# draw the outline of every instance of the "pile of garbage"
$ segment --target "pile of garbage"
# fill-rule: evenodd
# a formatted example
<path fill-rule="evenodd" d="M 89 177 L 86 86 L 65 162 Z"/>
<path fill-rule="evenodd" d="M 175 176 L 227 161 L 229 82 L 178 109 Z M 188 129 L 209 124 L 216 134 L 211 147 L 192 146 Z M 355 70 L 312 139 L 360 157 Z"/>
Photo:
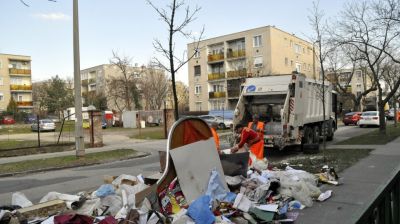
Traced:
<path fill-rule="evenodd" d="M 93 192 L 81 192 L 73 195 L 54 192 L 50 192 L 41 199 L 38 204 L 33 204 L 22 192 L 15 192 L 12 196 L 11 204 L 0 206 L 0 223 L 43 223 L 47 224 L 78 223 L 94 223 L 107 224 L 122 223 L 126 224 L 187 223 L 263 223 L 279 220 L 279 222 L 291 222 L 295 221 L 301 209 L 312 206 L 315 201 L 324 201 L 331 196 L 332 191 L 321 192 L 317 185 L 319 181 L 336 184 L 337 176 L 333 169 L 328 167 L 323 167 L 321 174 L 315 175 L 302 170 L 297 170 L 288 166 L 283 170 L 250 168 L 247 173 L 247 177 L 239 176 L 225 176 L 225 184 L 220 177 L 220 173 L 214 168 L 210 173 L 205 192 L 195 200 L 188 202 L 185 197 L 179 182 L 179 176 L 169 183 L 168 187 L 160 192 L 156 192 L 156 197 L 145 197 L 138 201 L 138 194 L 151 188 L 141 175 L 137 176 L 123 174 L 117 177 L 105 176 L 103 185 Z"/>

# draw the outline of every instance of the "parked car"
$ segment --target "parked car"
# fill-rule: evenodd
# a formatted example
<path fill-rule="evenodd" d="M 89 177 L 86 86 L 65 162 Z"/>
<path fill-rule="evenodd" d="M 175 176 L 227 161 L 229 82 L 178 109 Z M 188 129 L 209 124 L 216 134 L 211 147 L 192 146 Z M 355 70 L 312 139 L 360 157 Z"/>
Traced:
<path fill-rule="evenodd" d="M 1 124 L 5 124 L 6 125 L 10 124 L 14 124 L 16 123 L 14 119 L 13 118 L 8 116 L 4 116 L 2 120 L 1 119 Z"/>
<path fill-rule="evenodd" d="M 349 112 L 351 113 L 346 113 L 343 119 L 343 122 L 345 126 L 346 126 L 350 125 L 348 124 L 357 125 L 358 122 L 362 113 L 363 112 Z"/>
<path fill-rule="evenodd" d="M 36 115 L 30 114 L 32 115 L 27 115 L 24 119 L 24 123 L 27 124 L 32 124 L 36 122 L 36 117 L 37 119 Z"/>
<path fill-rule="evenodd" d="M 216 122 L 218 124 L 218 128 L 221 129 L 232 128 L 233 124 L 233 123 L 232 119 L 224 118 L 220 116 L 206 115 L 199 115 L 201 116 L 197 116 L 202 119 L 208 123 L 210 125 L 214 122 Z"/>
<path fill-rule="evenodd" d="M 379 126 L 379 111 L 367 111 L 362 113 L 358 122 L 359 127 L 361 128 L 365 126 L 370 125 Z M 386 122 L 386 117 L 385 120 Z"/>
<path fill-rule="evenodd" d="M 52 120 L 48 119 L 42 119 L 40 120 L 39 121 L 39 128 L 37 123 L 32 124 L 31 126 L 31 130 L 34 131 L 39 131 L 37 130 L 44 131 L 55 131 L 55 124 Z"/>

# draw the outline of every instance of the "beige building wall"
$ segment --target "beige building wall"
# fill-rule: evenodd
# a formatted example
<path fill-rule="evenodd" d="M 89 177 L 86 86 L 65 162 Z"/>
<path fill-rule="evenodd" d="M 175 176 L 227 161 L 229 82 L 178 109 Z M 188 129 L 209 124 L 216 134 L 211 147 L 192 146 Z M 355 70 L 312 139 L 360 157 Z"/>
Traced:
<path fill-rule="evenodd" d="M 107 81 L 113 77 L 117 77 L 122 76 L 122 73 L 118 67 L 114 65 L 108 64 L 104 64 L 81 70 L 80 75 L 81 73 L 81 81 L 82 85 L 81 87 L 82 97 L 90 93 L 96 93 L 96 94 L 100 93 L 104 94 L 107 98 L 107 103 L 108 109 L 113 110 L 119 110 L 117 104 L 121 105 L 124 102 L 117 102 L 117 103 L 113 100 L 109 98 L 107 87 Z M 146 66 L 134 66 L 128 68 L 128 73 L 138 80 L 141 78 L 143 78 L 147 71 L 148 70 Z M 145 103 L 144 98 L 141 103 L 143 107 Z M 140 85 L 137 86 L 140 92 Z"/>
<path fill-rule="evenodd" d="M 293 35 L 271 26 L 266 26 L 227 35 L 217 37 L 201 41 L 198 46 L 199 47 L 198 53 L 188 62 L 189 98 L 189 105 L 190 111 L 227 110 L 232 109 L 236 106 L 240 92 L 240 86 L 244 81 L 246 77 L 265 76 L 272 75 L 289 74 L 295 70 L 305 74 L 307 76 L 313 78 L 319 74 L 319 68 L 315 63 L 312 44 Z M 193 55 L 197 46 L 195 42 L 188 44 L 188 56 Z"/>
<path fill-rule="evenodd" d="M 31 57 L 29 56 L 18 55 L 4 54 L 0 54 L 0 111 L 5 111 L 7 107 L 11 97 L 13 97 L 15 101 L 17 101 L 18 106 L 18 110 L 22 111 L 31 112 L 33 107 L 32 98 L 31 66 Z"/>

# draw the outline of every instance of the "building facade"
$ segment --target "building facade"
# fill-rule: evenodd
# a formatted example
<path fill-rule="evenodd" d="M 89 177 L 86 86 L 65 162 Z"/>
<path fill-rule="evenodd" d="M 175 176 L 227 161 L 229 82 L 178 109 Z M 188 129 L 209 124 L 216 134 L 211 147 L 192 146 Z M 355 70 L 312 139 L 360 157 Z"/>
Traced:
<path fill-rule="evenodd" d="M 286 32 L 271 26 L 266 26 L 204 40 L 199 43 L 192 43 L 188 44 L 188 56 L 195 55 L 188 63 L 189 97 L 189 111 L 228 110 L 234 109 L 239 98 L 240 91 L 240 87 L 246 77 L 251 77 L 286 74 L 290 74 L 295 70 L 304 74 L 308 77 L 317 79 L 319 75 L 319 68 L 313 44 Z"/>
<path fill-rule="evenodd" d="M 32 100 L 31 61 L 31 57 L 29 56 L 18 55 L 4 54 L 0 54 L 0 111 L 5 111 L 10 101 L 11 97 L 17 102 L 18 107 L 18 111 L 32 112 L 33 106 Z"/>
<path fill-rule="evenodd" d="M 115 78 L 122 76 L 122 72 L 117 66 L 109 64 L 100 65 L 85 69 L 80 71 L 81 79 L 81 87 L 82 97 L 85 104 L 84 98 L 91 94 L 101 94 L 107 98 L 107 105 L 108 109 L 117 111 L 121 109 L 117 104 L 121 105 L 125 102 L 116 102 L 110 97 L 109 92 L 107 88 L 107 81 L 114 77 Z M 141 89 L 140 83 L 140 79 L 145 78 L 150 69 L 152 69 L 163 74 L 164 74 L 164 71 L 159 69 L 149 68 L 145 66 L 139 66 L 135 65 L 127 68 L 127 72 L 129 76 L 133 77 L 133 81 L 135 79 L 139 94 Z M 140 104 L 143 106 L 147 104 L 144 98 L 140 98 Z M 138 110 L 133 107 L 132 109 Z"/>
<path fill-rule="evenodd" d="M 357 97 L 367 90 L 371 88 L 373 82 L 370 76 L 366 74 L 364 70 L 358 69 L 353 70 L 351 69 L 342 69 L 339 71 L 334 72 L 332 71 L 326 71 L 326 77 L 334 86 L 334 88 L 339 94 L 338 100 L 339 104 L 339 110 L 346 112 L 354 109 L 354 103 L 351 99 L 353 95 Z M 376 110 L 377 106 L 377 91 L 370 91 L 367 95 L 362 97 L 360 107 L 362 108 L 356 109 L 361 111 L 368 110 Z M 341 90 L 344 89 L 345 91 Z"/>

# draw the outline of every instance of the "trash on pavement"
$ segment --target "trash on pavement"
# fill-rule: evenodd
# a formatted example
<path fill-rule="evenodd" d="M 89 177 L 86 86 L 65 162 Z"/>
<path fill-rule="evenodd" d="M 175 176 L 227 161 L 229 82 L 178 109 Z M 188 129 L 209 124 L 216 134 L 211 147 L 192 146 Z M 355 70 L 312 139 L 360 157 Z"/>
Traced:
<path fill-rule="evenodd" d="M 329 184 L 334 185 L 339 185 L 338 179 L 339 179 L 337 174 L 333 167 L 329 167 L 326 165 L 325 164 L 322 168 L 320 173 L 316 174 L 319 179 L 320 182 Z"/>
<path fill-rule="evenodd" d="M 189 207 L 187 212 L 188 216 L 192 218 L 196 223 L 209 224 L 210 224 L 214 223 L 215 219 L 215 215 L 211 212 L 210 207 L 211 197 L 207 195 L 204 195 L 195 200 Z"/>
<path fill-rule="evenodd" d="M 29 201 L 25 195 L 21 192 L 14 192 L 12 196 L 12 205 L 16 205 L 21 207 L 23 208 L 28 207 L 33 205 L 31 201 Z"/>
<path fill-rule="evenodd" d="M 332 194 L 332 190 L 328 190 L 325 192 L 320 194 L 320 195 L 317 200 L 322 202 L 323 201 L 324 201 L 331 197 Z"/>

